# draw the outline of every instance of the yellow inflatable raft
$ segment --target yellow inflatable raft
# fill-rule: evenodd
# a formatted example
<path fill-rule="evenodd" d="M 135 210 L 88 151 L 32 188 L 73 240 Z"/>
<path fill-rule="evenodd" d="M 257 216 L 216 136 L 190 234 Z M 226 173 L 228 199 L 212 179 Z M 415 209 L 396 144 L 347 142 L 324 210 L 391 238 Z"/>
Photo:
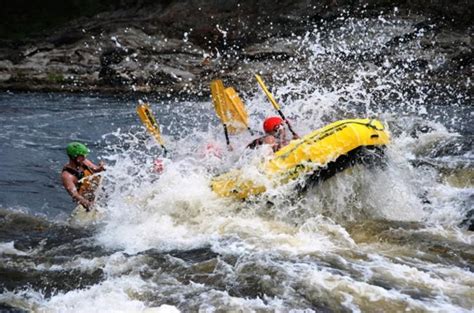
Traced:
<path fill-rule="evenodd" d="M 390 142 L 390 137 L 384 126 L 380 121 L 372 119 L 351 119 L 334 122 L 299 139 L 291 141 L 288 145 L 273 154 L 274 156 L 259 166 L 259 171 L 267 177 L 275 186 L 283 184 L 304 175 L 309 179 L 318 180 L 329 177 L 357 162 L 362 162 L 375 155 L 379 157 L 379 152 Z M 227 173 L 214 177 L 211 183 L 212 190 L 220 196 L 243 199 L 266 192 L 266 187 L 251 180 L 243 178 L 241 170 L 233 170 Z"/>

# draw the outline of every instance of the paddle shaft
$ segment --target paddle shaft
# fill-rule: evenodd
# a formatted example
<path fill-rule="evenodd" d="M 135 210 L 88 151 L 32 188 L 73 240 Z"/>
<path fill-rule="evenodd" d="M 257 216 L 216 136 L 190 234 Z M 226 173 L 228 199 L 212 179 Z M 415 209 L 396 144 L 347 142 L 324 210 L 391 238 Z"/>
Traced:
<path fill-rule="evenodd" d="M 288 128 L 290 131 L 294 136 L 298 136 L 292 128 L 291 125 L 284 115 L 282 111 L 279 109 L 277 109 L 277 111 L 282 118 L 285 122 L 287 124 Z"/>
<path fill-rule="evenodd" d="M 257 81 L 269 100 L 282 118 L 288 126 L 289 129 L 292 134 L 297 137 L 298 136 L 292 128 L 291 125 L 284 115 L 275 99 L 268 89 L 260 76 L 256 74 L 255 76 L 257 80 Z"/>
<path fill-rule="evenodd" d="M 227 126 L 224 122 L 223 124 L 224 132 L 227 146 L 229 147 L 230 146 L 230 142 L 229 137 Z"/>
<path fill-rule="evenodd" d="M 166 157 L 168 152 L 168 151 L 164 145 L 162 144 L 159 145 L 162 147 L 163 151 L 163 156 Z"/>

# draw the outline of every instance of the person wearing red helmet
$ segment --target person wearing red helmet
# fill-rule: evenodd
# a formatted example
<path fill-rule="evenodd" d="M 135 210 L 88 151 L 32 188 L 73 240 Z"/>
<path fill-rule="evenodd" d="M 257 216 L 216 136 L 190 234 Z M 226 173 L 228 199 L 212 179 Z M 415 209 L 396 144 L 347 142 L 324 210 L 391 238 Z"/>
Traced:
<path fill-rule="evenodd" d="M 263 128 L 265 135 L 252 141 L 247 147 L 251 149 L 254 149 L 259 146 L 267 144 L 272 147 L 273 152 L 277 151 L 288 144 L 289 142 L 286 138 L 286 133 L 285 124 L 283 119 L 277 116 L 273 116 L 265 119 L 263 124 Z M 293 139 L 299 138 L 296 135 Z"/>

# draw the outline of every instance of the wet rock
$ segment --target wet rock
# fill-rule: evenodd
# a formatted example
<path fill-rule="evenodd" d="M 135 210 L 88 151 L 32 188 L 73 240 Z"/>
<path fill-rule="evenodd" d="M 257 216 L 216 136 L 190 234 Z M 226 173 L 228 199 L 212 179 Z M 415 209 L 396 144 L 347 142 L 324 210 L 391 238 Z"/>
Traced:
<path fill-rule="evenodd" d="M 82 32 L 76 29 L 70 29 L 72 30 L 67 30 L 64 32 L 60 32 L 50 37 L 49 42 L 51 43 L 55 46 L 59 46 L 68 45 L 76 42 L 83 38 L 84 38 L 85 34 Z"/>
<path fill-rule="evenodd" d="M 268 59 L 281 60 L 288 59 L 292 57 L 296 56 L 297 47 L 286 40 L 278 39 L 271 39 L 262 43 L 258 43 L 247 47 L 243 50 L 242 54 L 245 58 L 253 60 L 259 60 Z"/>
<path fill-rule="evenodd" d="M 470 231 L 474 231 L 474 209 L 471 209 L 466 215 L 466 217 L 462 222 L 460 226 L 465 228 Z"/>
<path fill-rule="evenodd" d="M 128 1 L 126 9 L 100 13 L 94 17 L 78 19 L 42 38 L 14 44 L 4 44 L 0 50 L 0 89 L 81 91 L 94 90 L 121 92 L 132 90 L 149 90 L 199 94 L 207 90 L 209 81 L 217 77 L 226 78 L 232 83 L 238 83 L 243 88 L 256 88 L 249 74 L 257 71 L 277 76 L 290 70 L 303 71 L 308 65 L 303 53 L 298 50 L 303 40 L 300 36 L 317 25 L 332 23 L 333 28 L 339 27 L 338 20 L 350 17 L 364 17 L 378 15 L 381 11 L 390 12 L 394 5 L 378 1 L 369 1 L 362 6 L 351 1 L 279 1 L 277 5 L 270 1 L 221 1 L 200 0 L 191 2 L 173 1 L 162 3 Z M 462 19 L 472 6 L 467 2 L 462 15 L 459 9 L 466 1 L 456 1 L 445 14 L 460 19 L 461 28 L 453 29 L 447 20 L 442 20 L 439 10 L 442 1 L 436 1 L 422 7 L 419 3 L 399 3 L 399 19 L 410 19 L 414 22 L 386 43 L 378 55 L 370 51 L 337 51 L 340 60 L 347 62 L 358 62 L 368 67 L 381 66 L 388 63 L 392 67 L 406 66 L 406 56 L 398 52 L 407 45 L 422 45 L 405 71 L 415 73 L 421 69 L 429 69 L 433 75 L 430 79 L 442 85 L 450 85 L 455 78 L 452 74 L 459 71 L 468 76 L 472 63 L 472 42 L 467 23 Z M 351 80 L 352 72 L 340 66 L 330 64 L 332 73 L 337 73 L 340 79 Z M 323 86 L 332 87 L 331 74 L 321 74 L 317 81 Z M 412 7 L 427 15 L 414 15 L 409 11 Z"/>
<path fill-rule="evenodd" d="M 111 48 L 106 51 L 101 55 L 100 60 L 101 66 L 106 67 L 110 65 L 117 64 L 121 63 L 125 57 L 126 56 L 128 55 L 128 51 L 122 48 Z"/>
<path fill-rule="evenodd" d="M 11 71 L 12 71 L 13 64 L 11 61 L 7 60 L 2 60 L 4 61 L 0 61 L 0 81 L 7 81 L 11 79 L 12 75 Z"/>
<path fill-rule="evenodd" d="M 23 309 L 16 308 L 7 304 L 1 303 L 0 306 L 0 310 L 1 312 L 10 313 L 24 313 L 28 312 L 27 310 Z"/>

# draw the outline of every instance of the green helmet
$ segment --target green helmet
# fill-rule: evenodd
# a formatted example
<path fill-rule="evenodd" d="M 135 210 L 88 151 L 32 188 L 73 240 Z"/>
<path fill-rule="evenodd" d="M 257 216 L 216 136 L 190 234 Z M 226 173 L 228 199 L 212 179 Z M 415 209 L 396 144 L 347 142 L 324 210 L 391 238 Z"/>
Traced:
<path fill-rule="evenodd" d="M 87 156 L 89 152 L 89 150 L 84 144 L 77 142 L 72 142 L 68 144 L 66 150 L 68 156 L 72 158 L 75 158 L 79 156 Z"/>

